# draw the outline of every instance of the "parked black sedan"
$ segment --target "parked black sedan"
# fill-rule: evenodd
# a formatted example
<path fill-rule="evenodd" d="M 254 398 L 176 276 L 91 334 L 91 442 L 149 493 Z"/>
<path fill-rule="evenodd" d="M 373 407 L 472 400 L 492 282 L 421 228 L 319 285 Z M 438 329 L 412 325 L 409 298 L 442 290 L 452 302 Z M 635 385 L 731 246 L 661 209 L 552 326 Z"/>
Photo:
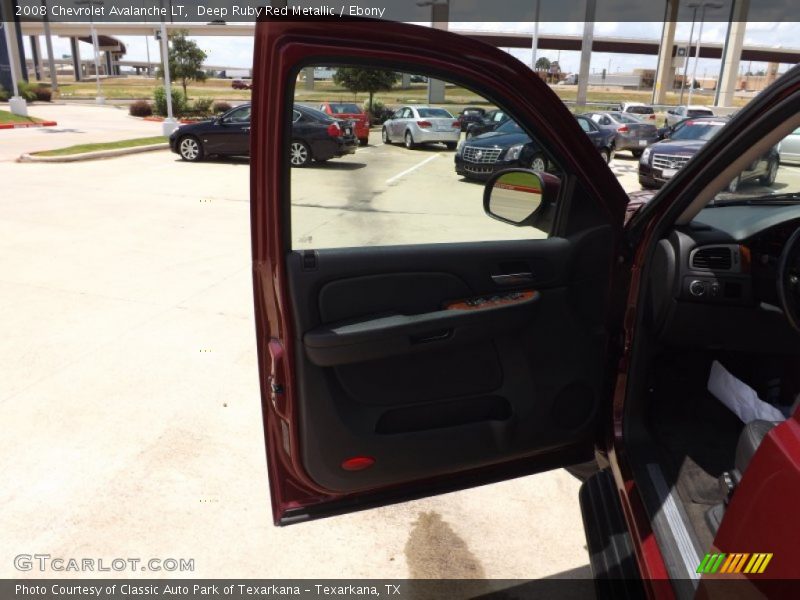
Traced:
<path fill-rule="evenodd" d="M 481 107 L 467 106 L 459 113 L 457 117 L 460 123 L 461 131 L 463 132 L 467 131 L 468 127 L 473 124 L 482 122 L 483 119 L 486 113 L 485 109 Z"/>
<path fill-rule="evenodd" d="M 713 117 L 700 117 L 687 119 L 668 129 L 664 133 L 667 138 L 646 148 L 640 158 L 638 172 L 640 184 L 645 188 L 659 188 L 670 179 L 715 135 L 728 123 L 729 117 Z M 780 160 L 777 148 L 773 147 L 737 176 L 729 185 L 728 191 L 735 192 L 741 183 L 757 180 L 764 185 L 771 185 L 775 182 Z"/>
<path fill-rule="evenodd" d="M 466 128 L 466 139 L 470 139 L 491 131 L 495 130 L 509 119 L 508 115 L 503 111 L 499 109 L 495 109 L 487 112 L 480 121 L 472 122 Z"/>
<path fill-rule="evenodd" d="M 547 171 L 548 161 L 539 144 L 528 136 L 522 128 L 514 121 L 510 119 L 494 131 L 483 134 L 460 143 L 455 154 L 455 169 L 457 174 L 466 178 L 484 180 L 489 178 L 494 172 L 513 167 L 529 168 L 535 171 Z M 613 154 L 613 135 L 600 129 L 586 117 L 576 116 L 579 124 L 589 137 L 605 161 L 609 162 Z"/>
<path fill-rule="evenodd" d="M 249 103 L 237 107 L 214 119 L 181 126 L 172 133 L 169 139 L 171 150 L 187 161 L 199 161 L 209 155 L 248 156 L 250 149 L 249 139 L 251 107 Z M 307 166 L 312 160 L 323 161 L 355 152 L 358 144 L 353 123 L 349 121 L 335 119 L 315 109 L 295 104 L 293 112 L 292 138 L 289 150 L 290 165 L 297 167 Z"/>

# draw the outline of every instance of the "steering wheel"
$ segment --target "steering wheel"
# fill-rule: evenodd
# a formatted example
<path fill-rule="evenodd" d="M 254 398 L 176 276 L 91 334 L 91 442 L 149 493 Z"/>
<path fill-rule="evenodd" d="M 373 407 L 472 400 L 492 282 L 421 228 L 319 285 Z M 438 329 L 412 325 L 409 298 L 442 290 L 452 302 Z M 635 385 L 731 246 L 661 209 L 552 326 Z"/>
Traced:
<path fill-rule="evenodd" d="M 777 289 L 780 305 L 790 324 L 796 331 L 800 332 L 800 228 L 797 228 L 789 238 L 784 246 L 779 262 L 777 284 Z"/>

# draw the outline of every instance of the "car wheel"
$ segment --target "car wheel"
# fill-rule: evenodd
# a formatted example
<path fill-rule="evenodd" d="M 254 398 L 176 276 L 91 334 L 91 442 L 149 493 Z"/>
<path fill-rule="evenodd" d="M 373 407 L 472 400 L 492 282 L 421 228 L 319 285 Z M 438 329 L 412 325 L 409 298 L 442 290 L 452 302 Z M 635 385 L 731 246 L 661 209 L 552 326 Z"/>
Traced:
<path fill-rule="evenodd" d="M 602 158 L 606 164 L 610 163 L 611 158 L 611 154 L 609 150 L 604 148 L 600 150 L 600 154 Z"/>
<path fill-rule="evenodd" d="M 305 167 L 310 163 L 312 158 L 310 149 L 308 145 L 301 141 L 296 140 L 291 143 L 290 150 L 290 162 L 292 167 Z"/>
<path fill-rule="evenodd" d="M 540 172 L 545 172 L 547 168 L 547 161 L 543 154 L 537 152 L 532 158 L 530 162 L 530 169 Z"/>
<path fill-rule="evenodd" d="M 457 147 L 457 142 L 446 142 L 446 146 L 448 150 L 455 150 Z"/>
<path fill-rule="evenodd" d="M 359 144 L 362 146 L 367 146 L 368 144 L 368 138 L 362 138 L 360 139 L 359 140 Z"/>
<path fill-rule="evenodd" d="M 631 150 L 632 156 L 636 158 L 640 158 L 642 156 L 643 152 L 643 150 Z"/>
<path fill-rule="evenodd" d="M 202 160 L 204 153 L 202 145 L 196 137 L 192 136 L 185 136 L 178 141 L 179 154 L 183 160 L 193 162 Z"/>
<path fill-rule="evenodd" d="M 392 142 L 390 138 L 387 130 L 385 126 L 383 129 L 382 127 L 382 142 L 385 144 L 390 145 Z"/>
<path fill-rule="evenodd" d="M 406 131 L 404 139 L 405 141 L 405 147 L 408 149 L 412 149 L 416 147 L 416 145 L 413 139 L 413 137 L 410 131 Z"/>
<path fill-rule="evenodd" d="M 737 190 L 741 182 L 741 176 L 737 176 L 737 177 L 733 179 L 730 183 L 727 188 L 727 191 L 731 193 L 735 193 Z"/>
<path fill-rule="evenodd" d="M 778 160 L 772 160 L 769 166 L 768 173 L 760 178 L 759 181 L 762 185 L 769 186 L 775 182 L 779 165 L 778 164 Z"/>

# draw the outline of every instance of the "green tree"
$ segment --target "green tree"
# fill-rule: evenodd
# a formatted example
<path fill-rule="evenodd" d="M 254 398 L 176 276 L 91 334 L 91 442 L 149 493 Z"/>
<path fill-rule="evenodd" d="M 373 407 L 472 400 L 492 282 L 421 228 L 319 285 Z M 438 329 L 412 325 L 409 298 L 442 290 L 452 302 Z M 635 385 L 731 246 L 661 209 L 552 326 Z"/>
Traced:
<path fill-rule="evenodd" d="M 368 110 L 372 114 L 373 104 L 373 97 L 376 91 L 389 91 L 398 80 L 398 74 L 392 71 L 365 68 L 349 67 L 340 67 L 333 76 L 334 83 L 356 94 L 359 92 L 369 92 L 369 97 Z"/>
<path fill-rule="evenodd" d="M 549 71 L 551 65 L 551 61 L 545 57 L 541 57 L 536 60 L 535 65 L 535 70 L 540 71 Z"/>
<path fill-rule="evenodd" d="M 190 81 L 206 81 L 207 75 L 202 68 L 203 62 L 207 57 L 206 53 L 192 40 L 187 39 L 188 31 L 184 30 L 177 30 L 170 35 L 169 60 L 169 69 L 172 78 L 181 82 L 183 88 L 184 96 L 188 98 L 187 86 Z M 159 68 L 159 77 L 164 78 L 163 69 Z"/>

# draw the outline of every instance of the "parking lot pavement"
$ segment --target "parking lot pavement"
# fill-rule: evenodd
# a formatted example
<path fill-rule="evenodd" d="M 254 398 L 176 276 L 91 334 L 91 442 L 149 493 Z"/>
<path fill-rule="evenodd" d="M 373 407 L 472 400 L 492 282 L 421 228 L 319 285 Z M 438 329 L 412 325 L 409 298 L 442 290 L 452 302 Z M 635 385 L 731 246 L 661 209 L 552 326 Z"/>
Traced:
<path fill-rule="evenodd" d="M 42 127 L 6 130 L 0 131 L 0 162 L 16 160 L 22 153 L 55 149 L 80 144 L 113 141 L 161 135 L 161 123 L 140 120 L 129 116 L 127 107 L 99 106 L 53 103 L 34 103 L 28 107 L 28 115 L 44 119 L 56 121 L 58 125 L 54 127 Z M 0 104 L 0 109 L 8 110 L 8 105 Z"/>
<path fill-rule="evenodd" d="M 2 488 L 0 575 L 14 576 L 13 557 L 22 552 L 68 557 L 194 557 L 197 577 L 442 577 L 533 578 L 562 574 L 589 576 L 578 498 L 578 481 L 560 470 L 475 489 L 280 529 L 272 527 L 262 438 L 256 362 L 249 249 L 249 165 L 245 159 L 186 164 L 165 150 L 96 162 L 41 164 L 0 163 L 4 191 L 0 200 L 0 305 L 7 317 L 0 349 L 0 393 L 6 434 L 0 442 L 0 464 L 7 482 Z M 403 198 L 403 189 L 419 179 L 433 184 L 432 193 L 466 190 L 453 205 L 464 212 L 462 230 L 479 212 L 481 186 L 457 181 L 447 152 L 401 177 L 400 172 L 434 154 L 376 147 L 361 151 L 352 159 L 365 161 L 371 152 L 392 152 L 396 162 L 375 175 L 388 194 L 377 205 L 382 211 L 396 203 L 419 222 L 437 213 L 436 197 Z M 334 160 L 328 165 L 293 174 L 344 188 L 332 179 Z M 302 207 L 319 222 L 346 210 Z M 449 184 L 432 183 L 429 167 L 447 175 Z M 328 203 L 325 187 L 304 202 Z M 313 224 L 298 233 L 314 238 Z"/>

